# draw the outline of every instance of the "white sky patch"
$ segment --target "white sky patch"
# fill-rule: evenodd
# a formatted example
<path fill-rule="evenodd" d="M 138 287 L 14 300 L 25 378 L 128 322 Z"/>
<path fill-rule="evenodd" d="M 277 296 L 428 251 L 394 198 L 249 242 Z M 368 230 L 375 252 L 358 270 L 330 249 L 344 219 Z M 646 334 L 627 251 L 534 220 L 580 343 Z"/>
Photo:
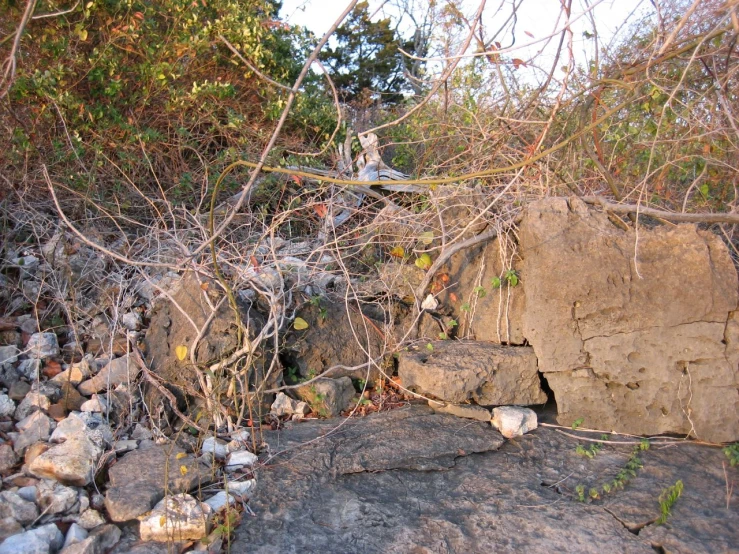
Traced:
<path fill-rule="evenodd" d="M 625 22 L 633 22 L 653 11 L 649 0 L 574 0 L 572 4 L 572 44 L 576 65 L 587 65 L 595 56 L 594 24 L 598 34 L 598 45 L 601 52 L 619 33 L 625 31 Z M 504 59 L 517 58 L 538 67 L 528 78 L 537 81 L 544 78 L 551 67 L 559 40 L 559 34 L 549 40 L 531 44 L 563 29 L 565 22 L 560 0 L 523 0 L 516 13 L 515 42 L 511 50 L 505 51 Z M 287 23 L 305 26 L 318 37 L 323 36 L 349 3 L 345 0 L 284 0 L 281 16 Z M 486 38 L 490 36 L 504 24 L 511 14 L 514 0 L 488 0 L 483 17 Z M 369 0 L 369 12 L 375 14 L 374 21 L 397 13 L 391 1 Z M 512 44 L 511 22 L 496 40 L 505 48 Z M 465 0 L 465 15 L 471 17 L 478 5 L 477 0 Z M 567 66 L 568 54 L 565 47 L 558 63 L 559 67 Z M 413 33 L 409 26 L 406 35 Z M 473 42 L 470 53 L 476 49 Z"/>

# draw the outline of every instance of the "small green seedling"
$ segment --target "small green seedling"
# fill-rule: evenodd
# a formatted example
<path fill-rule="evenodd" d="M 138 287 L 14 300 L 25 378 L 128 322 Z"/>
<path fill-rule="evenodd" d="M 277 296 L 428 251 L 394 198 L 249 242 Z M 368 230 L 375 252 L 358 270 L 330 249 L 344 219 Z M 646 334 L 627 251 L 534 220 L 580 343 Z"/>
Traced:
<path fill-rule="evenodd" d="M 671 514 L 671 510 L 674 505 L 683 492 L 683 484 L 682 480 L 678 480 L 674 485 L 663 490 L 659 497 L 661 516 L 655 521 L 659 526 L 665 523 Z"/>

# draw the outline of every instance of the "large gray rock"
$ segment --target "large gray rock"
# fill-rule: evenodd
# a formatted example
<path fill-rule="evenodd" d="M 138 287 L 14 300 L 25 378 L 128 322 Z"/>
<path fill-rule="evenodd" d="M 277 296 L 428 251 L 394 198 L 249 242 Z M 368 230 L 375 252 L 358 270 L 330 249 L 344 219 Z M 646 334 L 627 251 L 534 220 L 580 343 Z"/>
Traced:
<path fill-rule="evenodd" d="M 586 491 L 612 481 L 630 455 L 633 445 L 607 445 L 591 460 L 576 453 L 577 440 L 545 427 L 474 456 L 469 444 L 491 432 L 500 441 L 500 436 L 488 425 L 437 414 L 432 424 L 418 407 L 398 413 L 390 412 L 348 422 L 332 435 L 323 436 L 339 421 L 311 422 L 264 435 L 277 457 L 275 465 L 259 473 L 259 486 L 251 493 L 249 505 L 257 516 L 243 520 L 230 547 L 234 552 L 267 553 L 319 552 L 337 554 L 349 551 L 361 554 L 421 552 L 539 552 L 598 553 L 605 552 L 649 553 L 664 550 L 670 552 L 732 552 L 739 543 L 739 529 L 734 523 L 739 515 L 739 502 L 735 495 L 727 509 L 721 450 L 687 444 L 640 453 L 644 466 L 626 486 L 592 503 L 577 502 L 575 488 L 581 484 Z M 684 481 L 684 492 L 666 525 L 653 524 L 660 513 L 659 494 L 678 480 Z M 437 471 L 418 471 L 419 459 L 434 453 L 449 452 L 449 462 L 436 467 Z M 353 472 L 354 459 L 364 459 L 364 471 Z M 736 469 L 730 469 L 729 479 L 736 479 Z M 295 449 L 313 438 L 316 442 Z"/>
<path fill-rule="evenodd" d="M 689 225 L 649 228 L 641 224 L 638 232 L 622 230 L 611 223 L 605 214 L 590 209 L 579 199 L 547 199 L 530 204 L 519 233 L 523 256 L 522 281 L 527 289 L 523 333 L 536 352 L 540 367 L 555 395 L 559 411 L 558 422 L 568 425 L 582 417 L 590 428 L 611 429 L 635 434 L 690 433 L 699 438 L 716 442 L 739 440 L 739 372 L 736 340 L 731 336 L 733 313 L 737 308 L 737 273 L 726 247 L 718 237 Z"/>
<path fill-rule="evenodd" d="M 402 385 L 421 394 L 433 396 L 446 402 L 463 403 L 472 400 L 481 405 L 501 405 L 514 404 L 521 405 L 544 404 L 548 398 L 541 388 L 537 367 L 537 360 L 531 347 L 514 347 L 482 342 L 464 341 L 437 341 L 432 343 L 432 350 L 427 348 L 399 353 L 398 372 Z"/>
<path fill-rule="evenodd" d="M 129 452 L 108 470 L 110 482 L 105 501 L 105 505 L 111 520 L 118 522 L 130 521 L 150 510 L 164 497 L 165 486 L 170 494 L 188 492 L 198 485 L 207 482 L 209 472 L 207 468 L 177 447 L 169 446 L 154 446 L 148 449 Z"/>

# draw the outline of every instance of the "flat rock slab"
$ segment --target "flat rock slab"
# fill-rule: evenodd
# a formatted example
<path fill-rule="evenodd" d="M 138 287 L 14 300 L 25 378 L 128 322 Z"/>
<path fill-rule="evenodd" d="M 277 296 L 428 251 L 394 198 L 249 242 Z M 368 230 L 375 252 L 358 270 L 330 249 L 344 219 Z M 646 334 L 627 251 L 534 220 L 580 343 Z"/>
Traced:
<path fill-rule="evenodd" d="M 118 522 L 129 521 L 151 510 L 157 502 L 163 498 L 165 485 L 171 494 L 188 492 L 197 486 L 208 482 L 210 470 L 200 462 L 185 454 L 181 449 L 171 446 L 154 446 L 148 449 L 129 452 L 114 464 L 109 471 L 110 484 L 105 498 L 105 505 L 111 520 Z"/>
<path fill-rule="evenodd" d="M 536 355 L 531 347 L 517 346 L 504 346 L 491 342 L 456 341 L 434 341 L 431 348 L 401 352 L 398 359 L 398 373 L 404 387 L 452 403 L 464 403 L 471 400 L 480 405 L 530 405 L 546 403 L 547 397 L 541 387 Z"/>
<path fill-rule="evenodd" d="M 491 425 L 429 412 L 428 408 L 416 406 L 363 419 L 303 423 L 284 431 L 264 435 L 273 453 L 282 452 L 261 472 L 249 505 L 257 516 L 244 519 L 231 546 L 233 552 L 331 553 L 592 552 L 652 553 L 661 547 L 670 552 L 728 552 L 739 543 L 739 528 L 733 524 L 739 515 L 739 501 L 734 497 L 727 509 L 720 451 L 689 445 L 660 450 L 656 446 L 641 454 L 645 466 L 624 489 L 592 503 L 577 502 L 574 488 L 581 483 L 587 490 L 612 480 L 628 459 L 632 447 L 607 445 L 591 460 L 574 452 L 579 441 L 545 427 L 505 443 Z M 686 486 L 666 525 L 653 524 L 660 512 L 658 494 L 680 478 Z M 730 480 L 739 481 L 739 469 L 727 468 Z M 488 436 L 489 448 L 476 450 L 475 445 L 483 445 Z"/>

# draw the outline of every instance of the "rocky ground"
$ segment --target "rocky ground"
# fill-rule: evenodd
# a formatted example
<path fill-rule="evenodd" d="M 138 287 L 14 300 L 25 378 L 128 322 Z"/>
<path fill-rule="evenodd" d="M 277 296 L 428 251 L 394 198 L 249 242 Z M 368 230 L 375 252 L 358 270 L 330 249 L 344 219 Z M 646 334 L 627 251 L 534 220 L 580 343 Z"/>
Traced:
<path fill-rule="evenodd" d="M 529 249 L 503 265 L 456 258 L 434 279 L 417 315 L 410 300 L 428 268 L 396 261 L 385 264 L 375 281 L 330 270 L 333 257 L 315 250 L 317 242 L 275 240 L 255 247 L 253 260 L 230 268 L 231 291 L 207 271 L 130 270 L 59 229 L 4 245 L 0 293 L 0 553 L 281 552 L 369 552 L 592 551 L 739 552 L 735 484 L 739 482 L 739 446 L 718 443 L 736 441 L 739 320 L 736 271 L 724 245 L 716 237 L 684 227 L 645 235 L 640 271 L 654 278 L 632 282 L 628 237 L 576 201 L 553 200 L 553 206 L 539 205 L 520 242 Z M 538 254 L 531 238 L 544 232 L 547 217 L 561 223 L 561 252 L 598 252 L 610 273 L 551 277 L 560 262 L 556 253 Z M 666 287 L 655 276 L 663 272 L 686 287 L 673 266 L 688 263 L 708 291 L 700 298 L 670 303 L 677 285 Z M 485 246 L 480 258 L 495 260 L 498 242 Z M 587 425 L 622 433 L 581 431 Z M 565 238 L 576 223 L 587 228 Z M 714 284 L 701 277 L 709 266 Z M 686 434 L 711 442 L 685 441 Z"/>
<path fill-rule="evenodd" d="M 738 467 L 730 468 L 721 450 L 688 443 L 660 445 L 658 440 L 647 450 L 639 450 L 640 465 L 622 488 L 603 494 L 603 485 L 611 482 L 628 463 L 634 448 L 624 437 L 615 437 L 591 458 L 576 449 L 597 444 L 572 437 L 599 438 L 597 434 L 543 427 L 511 440 L 506 440 L 488 424 L 437 413 L 421 405 L 344 422 L 335 420 L 297 424 L 283 431 L 267 433 L 274 459 L 262 469 L 249 504 L 254 513 L 237 530 L 231 548 L 233 552 L 412 553 L 512 552 L 736 552 L 739 544 L 739 502 L 730 487 L 739 481 Z M 671 507 L 665 523 L 659 523 L 661 494 L 681 480 L 684 492 Z M 578 499 L 578 487 L 584 487 L 585 499 Z M 589 498 L 590 490 L 598 490 L 598 498 Z"/>

